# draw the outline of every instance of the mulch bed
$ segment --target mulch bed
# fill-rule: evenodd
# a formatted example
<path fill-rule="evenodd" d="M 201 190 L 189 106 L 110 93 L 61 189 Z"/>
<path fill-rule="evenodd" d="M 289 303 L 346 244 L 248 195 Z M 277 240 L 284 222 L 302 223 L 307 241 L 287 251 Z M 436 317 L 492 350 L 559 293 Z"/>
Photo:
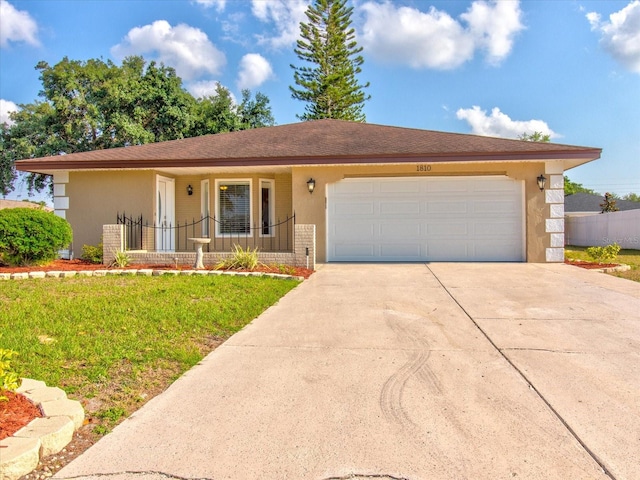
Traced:
<path fill-rule="evenodd" d="M 619 264 L 609 264 L 590 262 L 579 260 L 565 260 L 565 264 L 567 264 L 575 266 L 586 269 L 597 269 L 610 268 L 619 266 Z"/>
<path fill-rule="evenodd" d="M 17 431 L 30 422 L 35 418 L 42 417 L 40 409 L 22 395 L 7 391 L 0 391 L 0 397 L 5 396 L 9 400 L 0 400 L 0 441 L 11 436 Z"/>
<path fill-rule="evenodd" d="M 79 271 L 100 270 L 109 269 L 105 265 L 92 263 L 86 261 L 81 259 L 67 260 L 59 259 L 43 266 L 15 267 L 10 267 L 0 264 L 0 273 L 19 273 L 41 271 L 45 272 L 52 271 Z M 257 271 L 267 273 L 284 273 L 296 276 L 307 278 L 314 272 L 312 270 L 300 267 L 294 267 L 286 266 L 286 272 L 281 271 L 277 266 L 262 265 L 252 271 Z M 131 264 L 123 269 L 145 269 L 168 270 L 176 270 L 175 265 L 155 265 L 147 264 L 143 265 L 137 264 Z M 188 270 L 190 267 L 182 265 L 178 269 Z"/>

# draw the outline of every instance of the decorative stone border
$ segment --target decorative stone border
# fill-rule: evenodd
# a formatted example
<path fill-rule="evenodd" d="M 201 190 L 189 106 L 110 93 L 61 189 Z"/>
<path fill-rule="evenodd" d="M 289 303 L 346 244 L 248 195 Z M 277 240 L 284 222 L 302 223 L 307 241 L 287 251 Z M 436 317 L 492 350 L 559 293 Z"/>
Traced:
<path fill-rule="evenodd" d="M 150 269 L 103 269 L 99 270 L 69 271 L 45 271 L 13 273 L 0 273 L 0 280 L 17 280 L 37 278 L 66 278 L 78 276 L 97 277 L 111 275 L 148 276 L 177 275 L 186 276 L 198 275 L 207 276 L 218 276 L 222 275 L 233 276 L 255 276 L 260 277 L 264 276 L 272 278 L 286 279 L 290 279 L 302 281 L 305 277 L 282 274 L 258 272 L 246 272 L 211 270 L 172 270 Z"/>
<path fill-rule="evenodd" d="M 16 480 L 37 468 L 40 458 L 57 453 L 66 447 L 72 439 L 74 432 L 82 426 L 85 418 L 84 410 L 80 402 L 68 399 L 64 391 L 56 387 L 47 387 L 44 382 L 30 379 L 23 379 L 22 384 L 15 392 L 22 394 L 42 410 L 43 417 L 34 419 L 27 425 L 16 432 L 12 436 L 0 441 L 0 470 L 3 480 Z"/>
<path fill-rule="evenodd" d="M 614 267 L 607 267 L 599 269 L 590 269 L 590 271 L 601 272 L 601 273 L 622 272 L 627 271 L 631 269 L 630 265 L 622 264 Z"/>

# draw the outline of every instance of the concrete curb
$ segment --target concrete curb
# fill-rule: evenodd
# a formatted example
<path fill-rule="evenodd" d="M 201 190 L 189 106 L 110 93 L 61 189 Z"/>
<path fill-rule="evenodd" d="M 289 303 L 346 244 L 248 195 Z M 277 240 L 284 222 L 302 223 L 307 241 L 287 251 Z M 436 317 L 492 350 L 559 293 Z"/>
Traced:
<path fill-rule="evenodd" d="M 220 275 L 241 276 L 254 276 L 303 281 L 305 277 L 284 274 L 257 272 L 244 272 L 212 270 L 177 270 L 143 269 L 125 269 L 105 270 L 63 271 L 35 272 L 7 273 L 0 273 L 0 280 L 18 280 L 42 278 L 68 278 L 76 276 L 82 276 L 84 277 L 113 275 L 132 276 L 136 275 L 141 276 L 216 276 Z"/>
<path fill-rule="evenodd" d="M 57 387 L 47 387 L 44 382 L 30 379 L 23 379 L 22 385 L 15 391 L 23 395 L 40 408 L 44 416 L 35 419 L 12 436 L 0 441 L 0 446 L 2 453 L 0 457 L 0 480 L 16 480 L 37 468 L 40 457 L 51 455 L 59 452 L 67 446 L 72 439 L 74 431 L 78 430 L 82 425 L 84 420 L 84 410 L 79 402 L 67 399 L 65 392 Z"/>

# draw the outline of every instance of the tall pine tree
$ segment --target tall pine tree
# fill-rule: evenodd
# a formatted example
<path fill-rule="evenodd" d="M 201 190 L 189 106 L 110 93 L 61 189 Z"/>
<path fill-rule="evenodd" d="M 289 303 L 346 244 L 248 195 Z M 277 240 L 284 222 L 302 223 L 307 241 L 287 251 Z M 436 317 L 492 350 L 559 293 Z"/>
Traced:
<path fill-rule="evenodd" d="M 369 86 L 368 82 L 364 85 L 359 85 L 356 77 L 361 71 L 360 66 L 365 62 L 360 53 L 363 47 L 357 47 L 354 30 L 351 26 L 351 15 L 354 7 L 346 8 L 346 0 L 314 0 L 305 13 L 309 22 L 300 24 L 302 38 L 297 41 L 297 47 L 294 51 L 300 59 L 313 65 L 297 67 L 293 65 L 295 84 L 300 88 L 290 87 L 293 98 L 306 102 L 305 113 L 297 116 L 302 120 L 310 120 L 331 118 L 362 122 L 366 120 L 363 110 L 364 102 L 371 98 L 362 91 Z"/>

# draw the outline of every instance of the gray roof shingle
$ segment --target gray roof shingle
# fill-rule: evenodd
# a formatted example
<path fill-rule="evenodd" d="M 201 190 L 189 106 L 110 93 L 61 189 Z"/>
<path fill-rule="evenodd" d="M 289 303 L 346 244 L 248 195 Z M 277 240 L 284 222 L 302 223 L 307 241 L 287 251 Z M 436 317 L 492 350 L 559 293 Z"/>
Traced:
<path fill-rule="evenodd" d="M 601 209 L 600 204 L 604 202 L 604 196 L 581 192 L 565 196 L 564 207 L 565 213 L 582 212 L 595 212 L 600 213 Z M 625 200 L 616 200 L 616 205 L 620 211 L 638 209 L 640 209 L 640 202 L 636 202 Z"/>
<path fill-rule="evenodd" d="M 49 157 L 21 160 L 16 163 L 17 169 L 29 171 L 64 169 L 113 168 L 140 168 L 182 166 L 302 165 L 333 164 L 375 163 L 422 161 L 437 162 L 492 161 L 513 161 L 551 159 L 571 159 L 575 165 L 599 158 L 602 149 L 596 148 L 525 141 L 461 134 L 326 119 L 299 123 L 203 136 L 144 145 L 101 150 Z"/>

